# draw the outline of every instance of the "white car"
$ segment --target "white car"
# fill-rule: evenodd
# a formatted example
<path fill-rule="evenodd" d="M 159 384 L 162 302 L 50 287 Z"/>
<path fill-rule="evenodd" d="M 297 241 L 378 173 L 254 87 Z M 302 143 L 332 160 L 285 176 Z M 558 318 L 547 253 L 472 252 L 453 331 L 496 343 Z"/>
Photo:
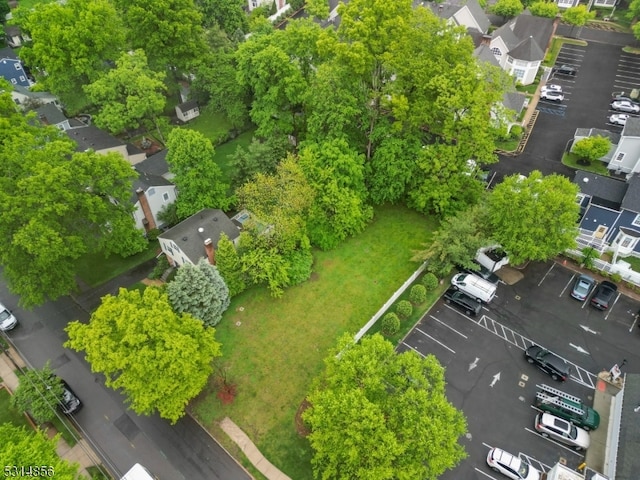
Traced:
<path fill-rule="evenodd" d="M 542 90 L 540 97 L 545 100 L 551 101 L 560 102 L 564 100 L 564 96 L 561 92 L 547 90 L 543 91 Z"/>
<path fill-rule="evenodd" d="M 624 112 L 631 113 L 640 113 L 640 106 L 637 105 L 628 101 L 613 101 L 611 104 L 611 109 Z"/>
<path fill-rule="evenodd" d="M 614 114 L 609 117 L 609 122 L 616 125 L 625 126 L 627 120 L 630 116 L 627 114 Z"/>
<path fill-rule="evenodd" d="M 541 476 L 541 472 L 519 458 L 499 448 L 492 448 L 489 452 L 487 458 L 487 463 L 493 470 L 506 476 L 514 480 L 540 480 Z"/>
<path fill-rule="evenodd" d="M 587 431 L 574 425 L 567 421 L 554 416 L 548 413 L 540 413 L 536 416 L 534 428 L 544 437 L 550 437 L 557 441 L 573 447 L 577 450 L 586 450 L 590 444 L 590 436 Z"/>
<path fill-rule="evenodd" d="M 18 323 L 17 319 L 5 306 L 0 303 L 0 330 L 7 331 L 13 329 Z"/>
<path fill-rule="evenodd" d="M 562 87 L 561 85 L 553 84 L 549 84 L 542 86 L 541 91 L 542 92 L 549 91 L 562 93 Z"/>

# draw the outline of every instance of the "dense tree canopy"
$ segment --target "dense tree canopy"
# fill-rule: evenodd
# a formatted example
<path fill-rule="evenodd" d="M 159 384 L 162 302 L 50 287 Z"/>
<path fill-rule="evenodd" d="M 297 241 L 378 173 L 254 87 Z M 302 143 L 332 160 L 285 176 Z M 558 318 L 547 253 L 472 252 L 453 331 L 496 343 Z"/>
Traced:
<path fill-rule="evenodd" d="M 3 471 L 6 477 L 25 478 L 19 467 L 23 466 L 28 469 L 32 465 L 31 471 L 27 470 L 29 478 L 54 478 L 58 480 L 86 480 L 86 477 L 78 475 L 79 465 L 70 463 L 66 460 L 61 459 L 57 452 L 57 443 L 60 436 L 59 434 L 49 439 L 45 431 L 31 431 L 23 427 L 16 427 L 9 423 L 0 424 L 0 457 L 3 463 Z M 36 473 L 37 468 L 40 473 Z"/>
<path fill-rule="evenodd" d="M 121 389 L 135 413 L 149 415 L 157 411 L 160 415 L 174 423 L 185 414 L 185 409 L 189 401 L 199 394 L 205 386 L 212 371 L 212 360 L 220 355 L 220 344 L 215 341 L 215 330 L 206 326 L 191 315 L 174 313 L 166 294 L 153 287 L 148 287 L 142 294 L 137 290 L 129 291 L 122 288 L 117 296 L 108 295 L 102 298 L 102 303 L 91 316 L 88 325 L 77 321 L 71 322 L 65 330 L 70 335 L 65 347 L 78 351 L 84 351 L 93 371 L 103 373 L 106 378 L 106 385 L 115 389 Z"/>
<path fill-rule="evenodd" d="M 505 19 L 514 17 L 520 14 L 524 10 L 524 6 L 520 0 L 498 0 L 491 8 L 491 12 L 497 15 L 501 16 Z"/>
<path fill-rule="evenodd" d="M 537 1 L 532 3 L 528 8 L 532 15 L 549 18 L 555 18 L 559 12 L 559 8 L 556 2 L 551 2 L 541 1 Z"/>
<path fill-rule="evenodd" d="M 512 264 L 518 264 L 530 260 L 545 261 L 575 245 L 579 207 L 576 201 L 578 186 L 565 177 L 557 174 L 553 174 L 545 177 L 538 171 L 534 171 L 527 177 L 516 175 L 507 177 L 493 189 L 488 199 L 489 224 L 493 239 L 499 243 L 509 255 Z"/>
<path fill-rule="evenodd" d="M 581 159 L 589 161 L 594 161 L 600 159 L 608 153 L 612 146 L 611 141 L 608 137 L 597 135 L 578 140 L 572 147 L 571 152 L 578 156 Z"/>
<path fill-rule="evenodd" d="M 48 299 L 54 299 L 75 290 L 76 261 L 87 252 L 101 252 L 127 256 L 145 249 L 146 242 L 141 233 L 136 229 L 132 215 L 133 206 L 129 200 L 135 173 L 118 152 L 101 155 L 91 151 L 75 152 L 73 141 L 54 127 L 40 127 L 15 112 L 5 122 L 10 128 L 5 132 L 7 136 L 0 144 L 0 163 L 4 166 L 0 175 L 0 208 L 4 212 L 0 219 L 0 236 L 3 240 L 0 259 L 9 288 L 20 296 L 21 304 L 27 306 L 39 305 Z"/>
<path fill-rule="evenodd" d="M 116 67 L 91 84 L 83 87 L 89 98 L 99 109 L 99 113 L 93 117 L 96 125 L 115 134 L 140 127 L 143 120 L 149 120 L 153 122 L 163 111 L 166 102 L 165 93 L 166 88 L 163 82 L 164 73 L 155 73 L 149 69 L 144 51 L 137 50 L 132 52 L 124 52 L 116 61 Z"/>
<path fill-rule="evenodd" d="M 434 480 L 465 457 L 464 449 L 457 441 L 467 430 L 464 416 L 447 401 L 445 394 L 444 369 L 432 354 L 424 358 L 411 351 L 397 355 L 392 344 L 377 334 L 356 344 L 348 336 L 343 337 L 337 349 L 325 359 L 326 370 L 308 397 L 311 407 L 302 415 L 311 428 L 309 440 L 314 451 L 312 462 L 315 477 L 319 479 L 352 478 L 379 480 L 389 479 L 408 480 L 423 479 Z"/>
<path fill-rule="evenodd" d="M 48 363 L 41 369 L 34 369 L 26 370 L 23 374 L 19 376 L 19 383 L 18 387 L 11 398 L 11 405 L 23 412 L 28 412 L 37 424 L 42 424 L 52 420 L 56 415 L 56 409 L 62 397 L 63 389 L 61 381 L 54 373 Z"/>
<path fill-rule="evenodd" d="M 241 0 L 196 0 L 196 4 L 202 14 L 203 22 L 206 27 L 210 27 L 217 25 L 229 35 L 232 35 L 239 31 L 244 33 L 248 31 L 248 23 L 247 16 L 243 7 L 247 4 Z"/>

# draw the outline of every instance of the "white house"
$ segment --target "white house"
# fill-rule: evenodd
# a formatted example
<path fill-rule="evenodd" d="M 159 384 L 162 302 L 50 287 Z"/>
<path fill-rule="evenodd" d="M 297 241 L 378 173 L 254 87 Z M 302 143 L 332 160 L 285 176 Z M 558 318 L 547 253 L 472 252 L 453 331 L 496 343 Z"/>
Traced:
<path fill-rule="evenodd" d="M 133 214 L 137 229 L 148 231 L 162 227 L 166 224 L 158 218 L 159 212 L 170 204 L 176 201 L 177 193 L 176 186 L 162 176 L 154 175 L 140 170 L 136 167 L 136 171 L 139 175 L 133 184 L 133 194 L 131 199 L 135 209 Z"/>
<path fill-rule="evenodd" d="M 119 139 L 93 125 L 83 125 L 66 131 L 67 135 L 76 142 L 78 151 L 94 150 L 97 153 L 105 154 L 111 152 L 116 152 L 121 154 L 131 165 L 135 165 L 146 158 L 146 153 L 133 145 L 124 143 Z"/>
<path fill-rule="evenodd" d="M 175 107 L 175 111 L 177 116 L 181 121 L 186 122 L 199 116 L 200 112 L 199 107 L 196 101 L 192 100 L 180 104 Z"/>
<path fill-rule="evenodd" d="M 627 120 L 613 154 L 608 164 L 607 168 L 618 173 L 640 173 L 640 118 L 630 116 Z"/>

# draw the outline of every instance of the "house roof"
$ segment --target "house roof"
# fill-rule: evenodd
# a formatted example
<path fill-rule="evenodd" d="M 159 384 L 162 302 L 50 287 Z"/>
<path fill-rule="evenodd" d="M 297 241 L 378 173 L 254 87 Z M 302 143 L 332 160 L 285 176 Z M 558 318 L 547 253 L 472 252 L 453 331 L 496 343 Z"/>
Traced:
<path fill-rule="evenodd" d="M 622 204 L 629 185 L 625 182 L 612 178 L 585 171 L 577 170 L 572 183 L 577 184 L 581 192 L 592 197 L 592 202 L 596 204 L 615 209 L 619 209 Z"/>
<path fill-rule="evenodd" d="M 622 202 L 622 208 L 628 210 L 638 213 L 640 213 L 640 178 L 638 175 L 634 175 L 627 179 L 628 187 L 626 193 Z"/>
<path fill-rule="evenodd" d="M 77 151 L 84 151 L 90 149 L 97 151 L 109 148 L 113 148 L 124 145 L 122 141 L 108 133 L 92 125 L 74 128 L 66 131 L 66 134 L 77 143 Z"/>
<path fill-rule="evenodd" d="M 32 91 L 28 88 L 24 86 L 20 85 L 13 85 L 13 92 L 23 95 L 30 98 L 37 99 L 56 99 L 55 95 L 49 92 L 40 92 Z"/>
<path fill-rule="evenodd" d="M 135 145 L 131 143 L 127 143 L 126 146 L 128 155 L 133 156 L 131 155 L 146 154 L 143 150 L 139 148 Z"/>
<path fill-rule="evenodd" d="M 515 25 L 513 31 L 516 36 L 520 39 L 525 39 L 531 36 L 542 51 L 545 51 L 548 46 L 554 30 L 554 21 L 553 19 L 534 16 L 526 9 L 524 12 L 515 18 Z"/>
<path fill-rule="evenodd" d="M 12 48 L 8 47 L 5 47 L 0 49 L 0 59 L 4 59 L 19 60 L 19 59 Z"/>
<path fill-rule="evenodd" d="M 627 120 L 624 127 L 622 131 L 622 137 L 640 137 L 640 118 L 636 117 L 632 117 L 630 116 Z"/>
<path fill-rule="evenodd" d="M 491 51 L 491 47 L 485 44 L 481 44 L 475 49 L 473 54 L 478 60 L 483 61 L 492 65 L 499 67 L 500 65 L 494 54 Z"/>
<path fill-rule="evenodd" d="M 133 183 L 132 195 L 131 199 L 134 204 L 138 201 L 136 192 L 140 188 L 146 192 L 152 187 L 165 186 L 169 186 L 173 185 L 173 183 L 161 176 L 147 173 L 148 172 L 141 171 L 137 168 L 134 169 L 138 173 L 138 177 Z"/>
<path fill-rule="evenodd" d="M 638 399 L 640 399 L 640 374 L 632 373 L 625 373 L 619 436 L 617 446 L 616 480 L 637 480 L 640 467 L 640 457 L 637 453 L 637 449 L 640 444 L 640 423 L 638 420 L 638 413 L 634 411 L 638 404 Z"/>
<path fill-rule="evenodd" d="M 41 122 L 46 125 L 56 125 L 64 122 L 68 120 L 62 111 L 52 103 L 47 104 L 42 106 L 35 110 L 38 117 Z"/>
<path fill-rule="evenodd" d="M 574 136 L 581 137 L 602 136 L 610 139 L 610 140 L 613 145 L 617 145 L 619 143 L 621 136 L 620 134 L 607 130 L 594 128 L 577 128 Z"/>
<path fill-rule="evenodd" d="M 149 173 L 147 174 L 162 176 L 166 178 L 170 176 L 169 166 L 166 160 L 168 149 L 164 149 L 148 157 L 144 160 L 135 165 L 138 171 Z"/>
<path fill-rule="evenodd" d="M 488 17 L 480 5 L 477 0 L 469 0 L 465 3 L 467 7 L 479 26 L 481 31 L 484 33 L 488 32 L 489 28 L 491 24 Z"/>
<path fill-rule="evenodd" d="M 513 31 L 514 21 L 513 19 L 512 21 L 505 24 L 494 31 L 492 37 L 494 39 L 501 38 L 509 50 L 515 48 L 520 42 L 520 41 Z"/>
<path fill-rule="evenodd" d="M 225 213 L 218 209 L 208 209 L 204 209 L 188 218 L 174 227 L 159 235 L 159 238 L 170 240 L 176 244 L 194 264 L 206 255 L 204 245 L 204 241 L 210 237 L 216 249 L 220 238 L 223 231 L 232 241 L 239 236 L 239 229 L 229 218 Z M 202 232 L 198 231 L 202 227 Z"/>
<path fill-rule="evenodd" d="M 185 102 L 178 105 L 177 106 L 176 108 L 180 109 L 183 113 L 194 109 L 198 107 L 198 103 L 194 100 L 190 100 L 190 101 Z"/>
<path fill-rule="evenodd" d="M 514 48 L 509 51 L 509 55 L 514 58 L 521 60 L 528 61 L 540 61 L 544 59 L 544 53 L 538 45 L 533 37 L 529 36 L 521 42 Z"/>
<path fill-rule="evenodd" d="M 16 25 L 12 25 L 6 24 L 4 26 L 4 30 L 6 35 L 11 37 L 15 36 L 19 36 L 21 33 L 20 27 Z"/>
<path fill-rule="evenodd" d="M 506 108 L 515 111 L 517 115 L 523 110 L 527 98 L 525 94 L 517 92 L 506 92 L 503 96 L 503 104 Z"/>
<path fill-rule="evenodd" d="M 457 12 L 458 12 L 466 6 L 477 24 L 481 32 L 485 33 L 488 31 L 491 24 L 489 19 L 477 0 L 469 0 L 465 1 L 455 0 L 450 0 L 444 3 L 429 2 L 428 6 L 436 16 L 445 19 L 453 18 Z M 467 26 L 460 23 L 456 20 L 457 25 Z"/>

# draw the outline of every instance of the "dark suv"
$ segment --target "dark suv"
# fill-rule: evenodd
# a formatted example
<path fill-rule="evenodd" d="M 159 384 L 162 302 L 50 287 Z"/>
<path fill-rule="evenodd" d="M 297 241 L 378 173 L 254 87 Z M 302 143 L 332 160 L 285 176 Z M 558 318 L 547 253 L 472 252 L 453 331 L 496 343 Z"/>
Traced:
<path fill-rule="evenodd" d="M 566 65 L 562 65 L 559 67 L 555 67 L 554 69 L 555 73 L 565 74 L 568 75 L 575 76 L 577 72 L 577 70 L 574 66 L 565 64 Z"/>
<path fill-rule="evenodd" d="M 459 265 L 457 267 L 458 270 L 464 273 L 468 273 L 473 274 L 482 278 L 494 284 L 499 284 L 500 278 L 494 273 L 479 263 L 474 261 L 473 264 L 475 268 L 469 268 Z"/>
<path fill-rule="evenodd" d="M 476 301 L 474 298 L 467 295 L 461 291 L 454 288 L 449 288 L 444 295 L 445 302 L 449 304 L 455 304 L 468 315 L 475 315 L 479 313 L 482 307 L 480 302 Z"/>
<path fill-rule="evenodd" d="M 525 351 L 525 357 L 528 362 L 529 363 L 537 365 L 541 370 L 550 375 L 553 380 L 565 382 L 569 377 L 571 373 L 571 367 L 567 362 L 551 352 L 537 345 L 533 345 Z"/>
<path fill-rule="evenodd" d="M 613 298 L 617 290 L 617 286 L 611 282 L 607 281 L 603 281 L 597 288 L 590 302 L 591 306 L 600 310 L 604 310 L 608 309 Z"/>

